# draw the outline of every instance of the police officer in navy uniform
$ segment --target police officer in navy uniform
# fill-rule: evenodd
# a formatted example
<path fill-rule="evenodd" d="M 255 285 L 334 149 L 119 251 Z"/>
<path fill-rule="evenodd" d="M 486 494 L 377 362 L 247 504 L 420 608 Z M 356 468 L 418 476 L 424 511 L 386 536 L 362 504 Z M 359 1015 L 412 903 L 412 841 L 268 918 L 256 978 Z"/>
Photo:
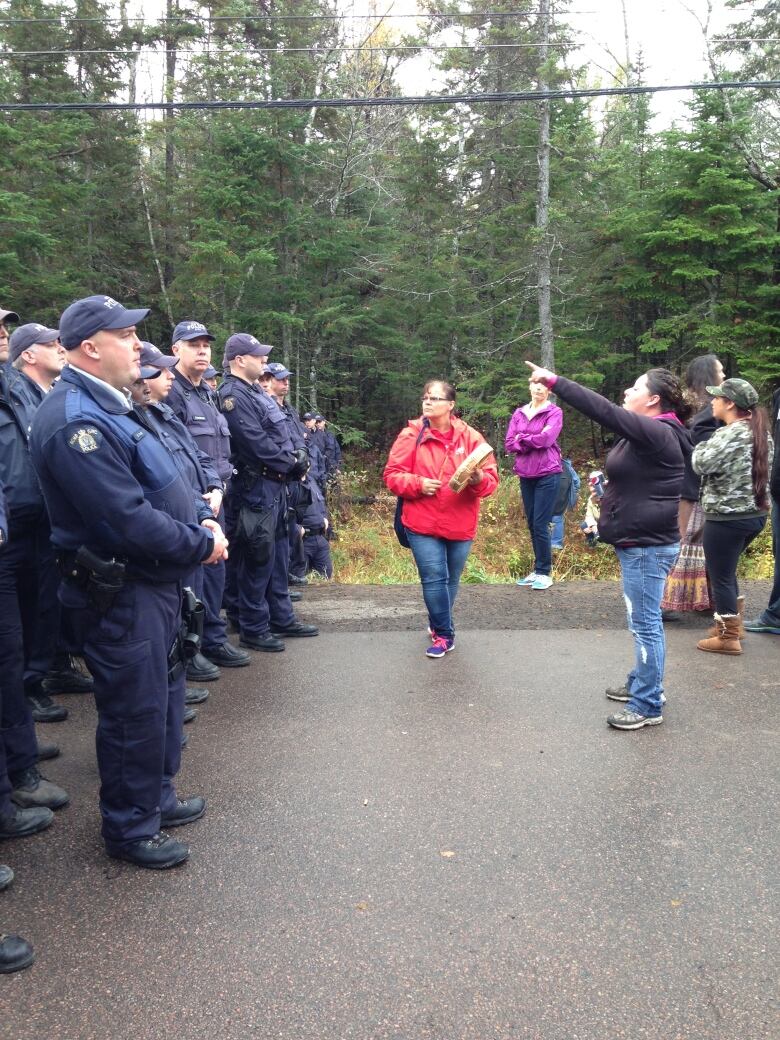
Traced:
<path fill-rule="evenodd" d="M 209 494 L 215 517 L 223 528 L 226 524 L 223 503 L 229 493 L 233 470 L 230 460 L 230 438 L 228 426 L 217 405 L 215 396 L 203 377 L 210 365 L 213 336 L 202 323 L 195 321 L 181 321 L 174 329 L 172 351 L 178 362 L 174 371 L 175 381 L 165 401 L 190 433 L 202 451 L 211 458 L 219 483 L 209 487 Z M 204 575 L 203 600 L 206 611 L 203 638 L 203 652 L 188 664 L 187 676 L 194 681 L 207 682 L 219 678 L 219 667 L 241 667 L 249 664 L 249 654 L 229 644 L 224 620 L 221 615 L 225 583 L 225 566 L 209 567 Z"/>
<path fill-rule="evenodd" d="M 72 613 L 75 631 L 94 679 L 98 722 L 96 737 L 103 835 L 108 855 L 156 870 L 174 866 L 189 858 L 189 848 L 160 829 L 192 823 L 206 811 L 203 797 L 179 800 L 173 783 L 181 757 L 181 720 L 170 717 L 169 702 L 183 705 L 181 655 L 182 582 L 198 564 L 223 560 L 228 543 L 215 519 L 197 521 L 193 495 L 165 447 L 129 404 L 126 388 L 139 376 L 140 343 L 134 326 L 148 315 L 148 309 L 127 309 L 109 296 L 91 296 L 69 305 L 58 324 L 69 362 L 61 379 L 36 412 L 31 433 L 32 454 L 45 497 L 63 575 L 60 598 Z"/>
<path fill-rule="evenodd" d="M 0 739 L 0 838 L 15 838 L 35 833 L 48 827 L 53 821 L 53 812 L 47 808 L 18 809 L 11 798 L 11 784 L 8 776 L 4 742 Z M 33 947 L 19 935 L 0 935 L 0 973 L 11 973 L 29 966 L 34 960 Z M 9 529 L 4 487 L 0 481 L 0 555 L 4 552 L 8 544 Z M 14 879 L 13 869 L 0 863 L 0 892 L 8 887 Z M 0 716 L 2 712 L 2 703 L 4 687 L 3 677 L 0 673 Z"/>
<path fill-rule="evenodd" d="M 194 490 L 199 501 L 199 517 L 211 513 L 212 490 L 219 485 L 219 477 L 212 459 L 201 450 L 188 430 L 166 403 L 175 379 L 174 367 L 178 363 L 176 358 L 162 353 L 155 345 L 143 341 L 140 359 L 148 397 L 145 405 L 150 421 L 154 424 L 158 434 L 174 457 L 187 482 Z M 202 599 L 206 567 L 199 566 L 188 581 L 198 597 Z M 188 686 L 185 699 L 187 706 L 204 702 L 208 697 L 208 691 Z M 248 665 L 250 658 L 248 653 L 242 651 Z"/>
<path fill-rule="evenodd" d="M 0 556 L 0 681 L 3 689 L 0 731 L 15 803 L 23 807 L 40 806 L 56 809 L 64 807 L 69 800 L 65 791 L 41 777 L 37 767 L 39 752 L 30 703 L 25 696 L 25 665 L 36 636 L 38 621 L 39 554 L 49 533 L 45 505 L 29 449 L 29 418 L 24 405 L 8 386 L 8 369 L 4 365 L 0 369 L 0 478 L 5 490 L 8 519 L 8 543 Z M 63 716 L 68 713 L 60 707 Z"/>
<path fill-rule="evenodd" d="M 237 474 L 233 485 L 238 508 L 237 562 L 238 612 L 241 645 L 251 649 L 274 652 L 285 649 L 283 637 L 315 636 L 319 633 L 315 626 L 303 624 L 295 617 L 290 600 L 287 581 L 287 481 L 302 476 L 309 465 L 305 450 L 296 450 L 290 437 L 285 416 L 276 403 L 256 385 L 264 367 L 269 350 L 248 333 L 237 333 L 229 338 L 225 347 L 225 358 L 232 370 L 218 389 L 223 412 L 229 424 L 233 449 L 233 461 Z"/>

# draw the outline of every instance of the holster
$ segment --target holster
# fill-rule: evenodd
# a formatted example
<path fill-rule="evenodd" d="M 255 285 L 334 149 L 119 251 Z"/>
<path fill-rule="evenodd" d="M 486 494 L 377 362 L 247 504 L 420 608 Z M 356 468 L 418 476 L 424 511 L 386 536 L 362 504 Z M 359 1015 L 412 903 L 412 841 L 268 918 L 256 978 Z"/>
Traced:
<path fill-rule="evenodd" d="M 104 614 L 109 611 L 118 593 L 126 583 L 126 565 L 124 561 L 113 557 L 106 559 L 97 555 L 86 546 L 81 546 L 75 553 L 62 551 L 57 557 L 59 566 L 65 580 L 76 584 L 85 589 L 92 605 L 98 613 Z"/>
<path fill-rule="evenodd" d="M 181 621 L 179 631 L 170 648 L 168 658 L 168 679 L 171 684 L 179 679 L 186 667 L 187 662 L 196 656 L 201 648 L 205 612 L 203 604 L 190 587 L 184 587 L 183 592 Z"/>

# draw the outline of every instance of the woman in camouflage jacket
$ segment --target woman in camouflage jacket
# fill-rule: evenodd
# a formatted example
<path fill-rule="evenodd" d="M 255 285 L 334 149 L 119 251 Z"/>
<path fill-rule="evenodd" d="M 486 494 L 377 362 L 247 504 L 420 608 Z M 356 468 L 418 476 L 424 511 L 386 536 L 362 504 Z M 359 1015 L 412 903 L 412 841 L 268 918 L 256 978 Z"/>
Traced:
<path fill-rule="evenodd" d="M 715 603 L 715 625 L 709 637 L 698 642 L 698 648 L 704 651 L 736 655 L 742 652 L 739 636 L 743 634 L 737 606 L 738 589 L 736 571 L 739 557 L 764 527 L 769 507 L 768 488 L 773 446 L 765 410 L 758 406 L 758 393 L 745 379 L 727 379 L 719 386 L 708 386 L 707 391 L 713 398 L 713 416 L 726 424 L 706 441 L 695 446 L 691 460 L 694 471 L 702 477 L 701 503 L 705 516 L 703 542 Z"/>

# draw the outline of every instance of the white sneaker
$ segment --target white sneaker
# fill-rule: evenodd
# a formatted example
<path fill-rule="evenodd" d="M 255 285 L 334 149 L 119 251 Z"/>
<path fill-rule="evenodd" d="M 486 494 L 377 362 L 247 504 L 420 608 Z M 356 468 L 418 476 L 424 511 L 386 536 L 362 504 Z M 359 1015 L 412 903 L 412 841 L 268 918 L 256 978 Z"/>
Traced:
<path fill-rule="evenodd" d="M 532 572 L 524 578 L 516 580 L 516 585 L 521 586 L 532 586 L 537 577 L 536 572 Z"/>
<path fill-rule="evenodd" d="M 531 587 L 534 590 L 545 590 L 550 588 L 553 583 L 553 579 L 547 575 L 536 575 Z"/>

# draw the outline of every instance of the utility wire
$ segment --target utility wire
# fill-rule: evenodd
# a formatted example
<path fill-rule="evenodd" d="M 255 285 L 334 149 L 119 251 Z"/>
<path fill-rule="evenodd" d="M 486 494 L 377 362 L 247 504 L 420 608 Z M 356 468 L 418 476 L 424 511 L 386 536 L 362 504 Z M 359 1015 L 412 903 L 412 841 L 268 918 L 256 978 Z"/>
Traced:
<path fill-rule="evenodd" d="M 542 43 L 532 43 L 453 45 L 426 45 L 332 46 L 325 43 L 299 47 L 278 46 L 274 47 L 246 47 L 227 49 L 207 47 L 194 56 L 215 54 L 221 56 L 239 56 L 243 54 L 308 54 L 353 52 L 364 53 L 375 53 L 419 51 L 460 51 L 539 48 Z M 187 56 L 187 51 L 181 47 L 177 48 L 160 49 L 152 47 L 143 47 L 136 49 L 121 50 L 113 49 L 84 49 L 80 48 L 39 50 L 14 50 L 0 51 L 0 58 L 63 55 L 105 55 L 124 56 L 148 53 L 161 55 L 175 53 L 183 57 Z M 556 44 L 547 44 L 548 47 L 572 47 L 577 45 L 572 41 L 561 41 Z"/>
<path fill-rule="evenodd" d="M 138 103 L 122 102 L 9 103 L 0 101 L 0 111 L 49 111 L 56 112 L 79 111 L 146 111 L 151 110 L 174 111 L 278 109 L 363 108 L 397 106 L 419 106 L 513 102 L 536 102 L 544 100 L 570 100 L 584 98 L 643 95 L 658 93 L 700 90 L 753 89 L 780 89 L 780 80 L 756 81 L 701 82 L 687 84 L 537 91 L 478 93 L 443 95 L 346 98 L 301 98 L 245 101 L 147 102 Z"/>
<path fill-rule="evenodd" d="M 59 17 L 40 17 L 24 18 L 0 16 L 0 24 L 59 23 L 63 22 L 117 24 L 141 23 L 146 24 L 203 22 L 208 23 L 236 22 L 240 23 L 249 22 L 345 21 L 364 20 L 384 21 L 390 19 L 436 20 L 440 19 L 452 22 L 463 19 L 521 18 L 532 21 L 538 17 L 538 12 L 516 11 L 495 11 L 491 12 L 431 12 L 412 14 L 349 14 L 317 15 L 260 15 L 208 16 L 193 15 L 189 17 L 181 16 L 170 18 L 149 19 L 144 16 L 124 18 L 72 17 L 65 14 Z M 601 13 L 594 10 L 566 11 L 566 18 L 570 15 L 587 15 Z"/>

